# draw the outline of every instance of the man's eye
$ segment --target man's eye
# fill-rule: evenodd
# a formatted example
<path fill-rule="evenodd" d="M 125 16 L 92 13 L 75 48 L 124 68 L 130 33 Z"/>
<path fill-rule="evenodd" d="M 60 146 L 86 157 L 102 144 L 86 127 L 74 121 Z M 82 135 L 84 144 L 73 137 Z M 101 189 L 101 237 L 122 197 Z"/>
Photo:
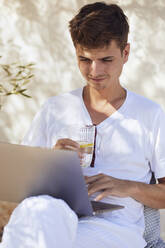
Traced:
<path fill-rule="evenodd" d="M 80 62 L 81 61 L 89 62 L 90 60 L 87 58 L 79 58 Z"/>
<path fill-rule="evenodd" d="M 103 62 L 113 62 L 113 60 L 111 59 L 103 59 Z"/>

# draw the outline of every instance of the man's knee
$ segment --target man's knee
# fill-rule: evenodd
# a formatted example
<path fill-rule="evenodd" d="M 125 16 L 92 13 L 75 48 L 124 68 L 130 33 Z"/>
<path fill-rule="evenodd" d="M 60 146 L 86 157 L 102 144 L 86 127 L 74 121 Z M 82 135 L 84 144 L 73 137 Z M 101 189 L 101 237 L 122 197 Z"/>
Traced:
<path fill-rule="evenodd" d="M 38 195 L 40 196 L 35 196 L 29 197 L 23 200 L 19 205 L 21 207 L 27 207 L 28 209 L 33 208 L 33 210 L 37 209 L 38 210 L 42 210 L 44 208 L 52 201 L 53 197 L 46 195 Z"/>
<path fill-rule="evenodd" d="M 32 211 L 34 215 L 35 211 L 37 214 L 44 211 L 49 210 L 49 212 L 53 212 L 55 211 L 61 213 L 59 212 L 63 212 L 63 215 L 75 215 L 75 213 L 70 208 L 65 201 L 55 198 L 51 196 L 45 195 L 38 195 L 40 196 L 35 196 L 24 199 L 17 207 L 15 210 L 16 211 L 23 211 L 25 214 L 26 210 L 30 215 L 30 211 Z"/>

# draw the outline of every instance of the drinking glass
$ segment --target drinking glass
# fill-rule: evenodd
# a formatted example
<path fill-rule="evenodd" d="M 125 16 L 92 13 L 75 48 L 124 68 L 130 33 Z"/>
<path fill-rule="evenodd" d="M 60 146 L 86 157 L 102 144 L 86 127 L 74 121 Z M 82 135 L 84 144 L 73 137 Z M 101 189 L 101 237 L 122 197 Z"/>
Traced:
<path fill-rule="evenodd" d="M 94 147 L 95 128 L 96 127 L 92 125 L 84 126 L 73 125 L 71 126 L 65 127 L 63 130 L 63 138 L 69 138 L 79 143 L 80 147 L 80 151 L 81 157 L 80 163 L 82 167 L 89 167 L 91 163 L 93 155 Z"/>
<path fill-rule="evenodd" d="M 91 126 L 80 127 L 77 131 L 79 134 L 79 139 L 75 140 L 79 143 L 80 147 L 80 151 L 82 154 L 82 156 L 81 163 L 80 163 L 82 167 L 89 167 L 91 163 L 93 155 L 94 149 L 94 142 L 95 132 L 95 128 L 92 124 Z"/>

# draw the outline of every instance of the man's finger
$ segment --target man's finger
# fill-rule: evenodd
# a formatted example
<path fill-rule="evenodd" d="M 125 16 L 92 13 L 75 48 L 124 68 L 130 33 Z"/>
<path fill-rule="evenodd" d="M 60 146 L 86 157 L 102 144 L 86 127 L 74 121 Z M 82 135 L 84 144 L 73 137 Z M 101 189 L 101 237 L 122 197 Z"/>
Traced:
<path fill-rule="evenodd" d="M 88 186 L 88 195 L 91 195 L 97 192 L 99 192 L 107 189 L 108 185 L 107 186 L 107 182 L 101 182 L 103 183 L 97 182 L 96 183 L 92 183 L 94 184 Z"/>
<path fill-rule="evenodd" d="M 87 184 L 92 183 L 98 180 L 104 176 L 104 174 L 98 174 L 96 175 L 87 177 L 86 175 L 85 180 Z"/>
<path fill-rule="evenodd" d="M 109 190 L 104 190 L 103 192 L 98 195 L 97 196 L 94 200 L 97 201 L 99 201 L 108 196 L 111 194 L 110 190 L 108 189 Z"/>
<path fill-rule="evenodd" d="M 68 138 L 64 139 L 59 139 L 56 143 L 56 145 L 52 148 L 55 149 L 63 149 L 77 151 L 79 148 L 79 144 L 77 142 L 70 139 L 66 139 Z"/>

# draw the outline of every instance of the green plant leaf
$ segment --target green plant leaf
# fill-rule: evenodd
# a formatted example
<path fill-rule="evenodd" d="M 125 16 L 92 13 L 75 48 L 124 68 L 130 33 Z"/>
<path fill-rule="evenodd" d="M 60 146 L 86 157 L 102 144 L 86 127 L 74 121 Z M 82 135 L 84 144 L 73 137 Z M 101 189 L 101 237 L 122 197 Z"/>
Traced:
<path fill-rule="evenodd" d="M 17 62 L 13 62 L 15 63 L 7 64 L 0 64 L 0 66 L 7 74 L 6 79 L 7 77 L 7 82 L 6 80 L 5 84 L 8 84 L 7 89 L 4 86 L 2 82 L 0 85 L 0 96 L 3 95 L 1 96 L 5 95 L 8 96 L 13 94 L 18 95 L 20 94 L 21 95 L 28 98 L 30 98 L 32 97 L 26 94 L 25 95 L 26 88 L 22 88 L 27 84 L 30 83 L 32 78 L 34 77 L 34 74 L 32 72 L 34 68 L 32 68 L 36 65 L 34 63 L 24 64 L 26 65 L 21 65 Z M 0 57 L 1 59 L 1 55 Z M 8 87 L 9 86 L 11 87 Z"/>
<path fill-rule="evenodd" d="M 26 94 L 22 93 L 20 93 L 21 95 L 28 98 L 32 98 L 32 97 Z"/>

